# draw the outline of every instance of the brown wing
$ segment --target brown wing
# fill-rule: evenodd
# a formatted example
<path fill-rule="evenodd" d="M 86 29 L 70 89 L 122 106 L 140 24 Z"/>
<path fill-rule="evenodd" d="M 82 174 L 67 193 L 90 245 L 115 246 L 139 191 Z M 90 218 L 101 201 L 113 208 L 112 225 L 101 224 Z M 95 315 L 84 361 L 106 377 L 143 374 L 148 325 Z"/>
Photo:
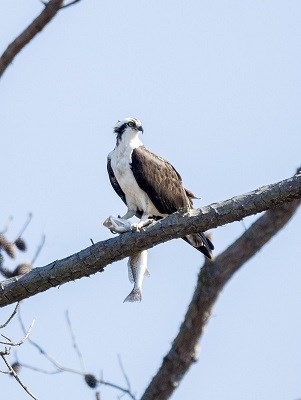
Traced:
<path fill-rule="evenodd" d="M 145 191 L 155 206 L 161 214 L 170 214 L 184 208 L 191 207 L 191 200 L 187 195 L 185 190 L 182 185 L 182 180 L 179 174 L 170 163 L 152 153 L 143 146 L 133 149 L 131 168 L 135 178 L 140 188 Z"/>

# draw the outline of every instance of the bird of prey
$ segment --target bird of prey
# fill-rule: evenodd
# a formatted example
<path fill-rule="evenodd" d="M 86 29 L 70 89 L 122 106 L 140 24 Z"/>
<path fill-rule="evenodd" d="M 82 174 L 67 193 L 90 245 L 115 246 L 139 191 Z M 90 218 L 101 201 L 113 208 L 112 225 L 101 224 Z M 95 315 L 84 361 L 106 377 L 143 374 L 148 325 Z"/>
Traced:
<path fill-rule="evenodd" d="M 107 168 L 111 184 L 115 191 L 127 206 L 127 212 L 121 218 L 126 220 L 134 216 L 140 218 L 140 222 L 136 224 L 136 228 L 140 229 L 150 223 L 151 221 L 163 218 L 177 211 L 184 210 L 189 210 L 193 208 L 192 199 L 198 198 L 193 193 L 183 187 L 181 176 L 170 163 L 145 148 L 139 137 L 143 130 L 140 120 L 133 118 L 127 118 L 122 121 L 118 121 L 114 127 L 114 131 L 116 135 L 116 145 L 113 151 L 109 153 L 107 161 Z M 201 232 L 188 235 L 182 238 L 209 258 L 211 258 L 214 247 L 210 239 Z"/>

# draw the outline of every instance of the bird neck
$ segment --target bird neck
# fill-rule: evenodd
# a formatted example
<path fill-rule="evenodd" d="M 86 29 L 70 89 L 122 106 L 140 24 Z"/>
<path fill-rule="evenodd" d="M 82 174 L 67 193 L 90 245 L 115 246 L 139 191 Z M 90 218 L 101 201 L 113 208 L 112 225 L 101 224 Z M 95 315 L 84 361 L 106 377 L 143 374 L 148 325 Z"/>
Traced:
<path fill-rule="evenodd" d="M 116 148 L 117 147 L 130 147 L 133 149 L 143 145 L 143 144 L 139 138 L 139 132 L 137 132 L 130 130 L 126 130 L 121 137 L 122 138 L 117 138 Z"/>

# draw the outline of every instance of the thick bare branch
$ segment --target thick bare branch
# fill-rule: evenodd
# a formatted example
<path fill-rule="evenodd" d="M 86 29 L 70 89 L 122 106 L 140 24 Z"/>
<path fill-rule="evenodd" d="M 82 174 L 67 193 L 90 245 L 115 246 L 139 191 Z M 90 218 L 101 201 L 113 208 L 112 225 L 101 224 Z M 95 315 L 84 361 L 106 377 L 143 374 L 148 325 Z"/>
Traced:
<path fill-rule="evenodd" d="M 42 31 L 45 26 L 52 20 L 60 9 L 63 3 L 63 0 L 50 0 L 45 6 L 43 10 L 38 17 L 34 19 L 32 23 L 9 45 L 0 58 L 0 78 L 16 56 L 38 33 Z"/>
<path fill-rule="evenodd" d="M 199 274 L 197 285 L 191 302 L 183 322 L 176 337 L 173 342 L 170 350 L 163 359 L 161 366 L 144 393 L 140 400 L 164 400 L 169 398 L 177 387 L 189 368 L 197 359 L 197 354 L 198 342 L 202 334 L 211 314 L 211 310 L 221 291 L 225 285 L 237 270 L 269 241 L 289 220 L 293 215 L 300 204 L 300 200 L 296 200 L 273 209 L 269 210 L 252 225 L 245 233 L 214 260 L 212 262 L 206 261 Z"/>
<path fill-rule="evenodd" d="M 190 233 L 203 231 L 235 221 L 297 199 L 301 198 L 301 174 L 297 174 L 292 178 L 260 188 L 254 191 L 219 203 L 215 203 L 189 213 L 176 213 L 158 222 L 144 231 L 124 233 L 118 237 L 100 242 L 64 259 L 55 261 L 44 267 L 36 268 L 24 275 L 6 280 L 0 283 L 0 307 L 19 301 L 56 286 L 102 271 L 108 264 L 124 258 L 136 252 L 144 250 L 169 240 L 182 237 Z"/>

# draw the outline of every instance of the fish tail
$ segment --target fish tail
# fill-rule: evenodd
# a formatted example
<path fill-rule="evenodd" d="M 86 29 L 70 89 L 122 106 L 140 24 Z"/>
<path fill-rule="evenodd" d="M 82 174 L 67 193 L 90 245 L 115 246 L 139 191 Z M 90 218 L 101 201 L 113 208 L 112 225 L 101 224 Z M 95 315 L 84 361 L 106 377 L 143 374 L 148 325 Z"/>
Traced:
<path fill-rule="evenodd" d="M 141 302 L 142 298 L 142 294 L 140 289 L 136 289 L 134 288 L 129 295 L 125 298 L 123 302 L 137 302 L 137 301 Z"/>

